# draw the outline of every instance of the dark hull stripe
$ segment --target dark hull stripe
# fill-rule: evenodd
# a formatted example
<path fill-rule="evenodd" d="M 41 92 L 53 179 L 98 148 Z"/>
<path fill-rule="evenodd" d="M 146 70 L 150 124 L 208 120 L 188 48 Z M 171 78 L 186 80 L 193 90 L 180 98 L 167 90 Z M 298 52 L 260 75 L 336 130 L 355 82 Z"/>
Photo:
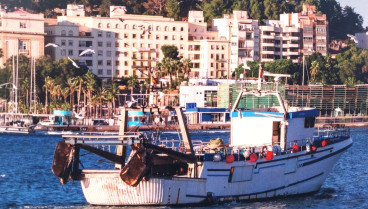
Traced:
<path fill-rule="evenodd" d="M 224 171 L 230 171 L 230 169 L 207 169 L 207 171 L 215 171 L 219 172 Z"/>
<path fill-rule="evenodd" d="M 331 153 L 327 155 L 316 159 L 311 161 L 300 164 L 301 167 L 310 165 L 323 160 L 335 155 L 345 151 L 346 150 L 352 146 L 352 144 L 349 145 L 337 151 Z"/>

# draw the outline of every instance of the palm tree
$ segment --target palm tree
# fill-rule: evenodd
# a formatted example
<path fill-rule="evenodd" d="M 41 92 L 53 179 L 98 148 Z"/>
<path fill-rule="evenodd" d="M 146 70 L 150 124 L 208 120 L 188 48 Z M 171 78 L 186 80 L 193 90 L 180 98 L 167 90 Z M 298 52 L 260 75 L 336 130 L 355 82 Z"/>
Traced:
<path fill-rule="evenodd" d="M 133 93 L 133 89 L 138 85 L 138 80 L 136 75 L 132 75 L 134 76 L 130 76 L 128 79 L 127 84 L 130 89 L 131 87 L 131 100 L 133 100 L 133 95 L 132 97 Z"/>
<path fill-rule="evenodd" d="M 96 82 L 94 74 L 90 71 L 89 71 L 84 75 L 84 79 L 86 83 L 87 93 L 88 100 L 90 100 L 92 99 L 92 92 L 95 91 L 96 86 Z M 90 103 L 89 101 L 87 102 Z"/>
<path fill-rule="evenodd" d="M 59 100 L 60 98 L 62 88 L 61 85 L 55 85 L 51 90 L 50 94 L 51 93 L 53 99 L 55 100 Z"/>
<path fill-rule="evenodd" d="M 172 74 L 176 74 L 175 81 L 178 82 L 179 78 L 179 73 L 182 68 L 182 63 L 178 60 L 171 60 L 170 65 Z"/>
<path fill-rule="evenodd" d="M 105 100 L 106 100 L 107 91 L 104 87 L 100 88 L 102 87 L 98 88 L 95 95 L 95 99 L 97 100 L 97 104 L 98 104 L 100 108 L 99 109 L 99 116 L 102 117 L 102 105 L 103 105 Z M 97 113 L 97 110 L 96 111 Z"/>
<path fill-rule="evenodd" d="M 113 110 L 112 113 L 116 112 L 115 111 L 116 106 L 115 101 L 116 95 L 120 93 L 118 84 L 116 83 L 112 83 L 111 86 L 109 93 L 110 93 L 110 97 L 113 97 L 111 98 L 112 100 L 112 106 Z"/>
<path fill-rule="evenodd" d="M 66 83 L 70 91 L 70 102 L 72 108 L 74 104 L 74 94 L 78 87 L 77 84 L 78 84 L 78 80 L 73 78 L 69 78 L 67 81 L 67 83 Z"/>
<path fill-rule="evenodd" d="M 181 60 L 182 64 L 182 68 L 181 70 L 183 74 L 184 79 L 185 79 L 189 78 L 189 74 L 191 71 L 191 67 L 192 69 L 193 64 L 190 59 L 183 59 Z"/>
<path fill-rule="evenodd" d="M 26 92 L 26 98 L 25 105 L 28 106 L 29 102 L 29 85 L 30 85 L 28 77 L 26 77 L 22 82 L 22 88 L 23 92 Z"/>
<path fill-rule="evenodd" d="M 61 91 L 60 92 L 64 99 L 64 103 L 67 103 L 67 97 L 69 96 L 70 88 L 66 86 L 67 87 L 61 88 Z"/>
<path fill-rule="evenodd" d="M 80 103 L 80 99 L 82 90 L 82 85 L 84 85 L 85 81 L 84 82 L 84 77 L 82 76 L 77 76 L 75 79 L 78 85 L 77 103 L 78 107 L 77 105 L 77 111 L 79 112 Z M 85 105 L 86 105 L 85 101 L 84 104 Z"/>
<path fill-rule="evenodd" d="M 158 62 L 158 67 L 163 75 L 169 75 L 170 80 L 169 82 L 169 86 L 171 89 L 172 83 L 172 73 L 171 66 L 170 64 L 172 59 L 167 57 L 165 57 L 159 64 Z"/>
<path fill-rule="evenodd" d="M 47 76 L 45 79 L 45 83 L 44 85 L 46 97 L 45 98 L 45 105 L 46 115 L 48 112 L 48 96 L 50 89 L 52 89 L 54 87 L 55 83 L 54 79 L 50 78 L 52 77 Z"/>

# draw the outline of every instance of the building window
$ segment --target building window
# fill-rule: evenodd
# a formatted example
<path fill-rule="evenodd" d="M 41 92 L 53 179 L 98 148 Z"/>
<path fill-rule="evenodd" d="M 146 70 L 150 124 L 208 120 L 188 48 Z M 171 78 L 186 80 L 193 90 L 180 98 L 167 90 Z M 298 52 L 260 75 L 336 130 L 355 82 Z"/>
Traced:
<path fill-rule="evenodd" d="M 184 31 L 184 27 L 181 27 L 181 31 Z"/>
<path fill-rule="evenodd" d="M 66 51 L 67 50 L 63 49 L 61 51 L 61 56 L 66 56 Z"/>
<path fill-rule="evenodd" d="M 98 28 L 101 28 L 102 27 L 102 23 L 99 23 L 98 26 Z"/>
<path fill-rule="evenodd" d="M 98 32 L 97 36 L 100 37 L 102 37 L 102 31 L 98 31 Z"/>
<path fill-rule="evenodd" d="M 86 60 L 86 65 L 89 66 L 93 66 L 93 64 L 92 60 Z"/>
<path fill-rule="evenodd" d="M 158 35 L 156 35 L 156 40 L 159 40 L 160 38 L 160 36 Z"/>
<path fill-rule="evenodd" d="M 111 42 L 109 41 L 107 42 L 106 43 L 106 47 L 111 47 Z"/>
<path fill-rule="evenodd" d="M 176 36 L 174 35 L 172 35 L 172 40 L 176 40 Z"/>
<path fill-rule="evenodd" d="M 64 30 L 61 31 L 61 36 L 66 36 L 66 31 Z"/>
<path fill-rule="evenodd" d="M 73 36 L 73 31 L 71 30 L 68 31 L 68 36 Z"/>
<path fill-rule="evenodd" d="M 106 37 L 110 38 L 111 36 L 111 32 L 107 32 L 106 35 Z"/>
<path fill-rule="evenodd" d="M 107 70 L 107 75 L 111 75 L 111 70 Z"/>
<path fill-rule="evenodd" d="M 103 46 L 103 42 L 98 42 L 98 47 L 102 47 Z"/>
<path fill-rule="evenodd" d="M 164 36 L 164 40 L 168 40 L 168 36 Z"/>
<path fill-rule="evenodd" d="M 136 38 L 136 34 L 132 34 L 132 38 L 135 39 Z"/>
<path fill-rule="evenodd" d="M 117 24 L 116 23 L 115 28 L 119 28 L 119 24 Z"/>
<path fill-rule="evenodd" d="M 111 28 L 109 27 L 111 26 L 109 22 L 107 25 L 107 28 Z"/>
<path fill-rule="evenodd" d="M 111 57 L 111 51 L 107 51 L 106 54 L 106 56 Z"/>
<path fill-rule="evenodd" d="M 27 28 L 27 24 L 23 22 L 20 22 L 20 28 Z"/>
<path fill-rule="evenodd" d="M 168 31 L 169 29 L 169 27 L 167 26 L 165 26 L 164 31 Z"/>
<path fill-rule="evenodd" d="M 174 28 L 171 30 L 176 31 L 176 27 L 172 27 Z"/>
<path fill-rule="evenodd" d="M 124 27 L 124 29 L 129 29 L 129 25 L 127 24 L 125 24 Z"/>
<path fill-rule="evenodd" d="M 98 56 L 103 56 L 103 51 L 102 50 L 98 50 Z"/>
<path fill-rule="evenodd" d="M 66 46 L 66 40 L 61 40 L 61 46 Z"/>
<path fill-rule="evenodd" d="M 156 28 L 156 31 L 160 31 L 161 29 L 158 25 Z"/>
<path fill-rule="evenodd" d="M 136 25 L 134 24 L 132 27 L 132 29 L 136 29 Z"/>
<path fill-rule="evenodd" d="M 73 50 L 68 50 L 68 55 L 71 56 L 73 55 Z"/>
<path fill-rule="evenodd" d="M 107 66 L 111 66 L 111 60 L 106 60 L 106 64 Z"/>
<path fill-rule="evenodd" d="M 103 74 L 103 70 L 102 69 L 98 69 L 98 75 L 102 75 Z"/>
<path fill-rule="evenodd" d="M 98 60 L 98 65 L 103 65 L 103 61 L 102 60 Z"/>
<path fill-rule="evenodd" d="M 128 61 L 124 61 L 124 66 L 128 66 Z"/>
<path fill-rule="evenodd" d="M 68 46 L 73 46 L 73 40 L 68 40 Z"/>
<path fill-rule="evenodd" d="M 124 33 L 124 38 L 128 38 L 128 34 L 126 33 Z"/>

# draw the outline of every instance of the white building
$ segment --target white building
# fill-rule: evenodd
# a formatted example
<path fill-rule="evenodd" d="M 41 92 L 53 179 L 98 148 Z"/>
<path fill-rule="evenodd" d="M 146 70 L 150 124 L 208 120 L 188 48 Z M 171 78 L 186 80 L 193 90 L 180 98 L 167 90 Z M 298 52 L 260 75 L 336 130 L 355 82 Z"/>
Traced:
<path fill-rule="evenodd" d="M 224 18 L 213 19 L 212 24 L 213 30 L 218 31 L 219 40 L 226 40 L 231 46 L 230 50 L 227 54 L 231 54 L 230 59 L 230 71 L 233 72 L 239 65 L 247 62 L 248 61 L 258 61 L 260 53 L 259 52 L 259 33 L 258 22 L 257 20 L 249 19 L 246 11 L 234 11 L 232 15 L 224 15 Z"/>
<path fill-rule="evenodd" d="M 227 44 L 222 41 L 217 41 L 217 32 L 207 31 L 207 23 L 204 23 L 203 12 L 199 11 L 190 11 L 188 22 L 178 21 L 160 16 L 135 15 L 125 14 L 125 8 L 112 6 L 110 9 L 110 17 L 85 17 L 83 12 L 78 12 L 82 7 L 68 5 L 67 16 L 59 16 L 56 21 L 48 20 L 45 27 L 47 43 L 56 43 L 62 47 L 46 49 L 46 54 L 51 55 L 55 59 L 60 59 L 68 56 L 73 59 L 77 59 L 80 64 L 85 65 L 96 75 L 107 80 L 113 78 L 127 77 L 132 75 L 136 75 L 140 78 L 148 78 L 150 73 L 149 68 L 155 69 L 157 62 L 162 60 L 163 56 L 161 50 L 161 46 L 166 44 L 171 45 L 176 45 L 179 51 L 179 57 L 191 59 L 193 65 L 191 76 L 200 78 L 210 76 L 223 75 L 227 70 L 227 66 L 211 64 L 211 61 L 208 59 L 207 52 L 213 48 L 220 48 L 213 54 L 214 59 L 219 55 L 222 60 L 227 59 Z M 89 53 L 79 58 L 79 53 L 88 48 L 93 49 L 95 53 Z M 213 46 L 216 45 L 222 45 L 219 47 Z M 219 66 L 217 70 L 215 66 Z"/>
<path fill-rule="evenodd" d="M 355 39 L 356 39 L 358 43 L 356 43 L 357 48 L 368 49 L 368 30 L 367 32 L 357 33 L 355 35 Z"/>

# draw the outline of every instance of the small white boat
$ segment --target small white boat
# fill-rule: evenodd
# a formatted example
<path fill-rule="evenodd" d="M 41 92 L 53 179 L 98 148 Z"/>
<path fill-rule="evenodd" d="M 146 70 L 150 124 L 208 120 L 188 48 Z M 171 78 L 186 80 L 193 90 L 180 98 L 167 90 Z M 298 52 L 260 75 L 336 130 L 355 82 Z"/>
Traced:
<path fill-rule="evenodd" d="M 0 133 L 18 134 L 28 134 L 34 132 L 34 127 L 36 126 L 20 126 L 14 125 L 12 126 L 0 126 Z"/>
<path fill-rule="evenodd" d="M 219 202 L 253 200 L 313 193 L 319 190 L 334 165 L 345 150 L 352 146 L 349 129 L 335 126 L 325 130 L 315 130 L 314 126 L 315 118 L 318 114 L 317 110 L 312 108 L 290 107 L 284 102 L 277 91 L 245 90 L 240 93 L 231 113 L 231 137 L 228 144 L 224 144 L 220 139 L 210 141 L 208 144 L 199 142 L 195 145 L 188 134 L 180 108 L 176 109 L 184 141 L 178 143 L 174 141 L 156 141 L 140 134 L 125 134 L 123 124 L 118 136 L 89 136 L 77 135 L 63 136 L 64 140 L 57 144 L 52 169 L 54 174 L 58 176 L 64 185 L 68 179 L 80 180 L 84 195 L 88 203 L 95 205 L 174 205 L 197 204 L 211 204 Z M 116 163 L 116 167 L 109 169 L 80 169 L 78 165 L 81 160 L 79 154 L 80 148 L 94 153 Z M 272 100 L 271 106 L 250 110 L 237 107 L 243 99 L 250 99 L 259 101 L 265 97 Z M 101 149 L 107 146 L 118 146 L 117 154 Z M 133 151 L 128 156 L 126 147 L 131 147 Z"/>

